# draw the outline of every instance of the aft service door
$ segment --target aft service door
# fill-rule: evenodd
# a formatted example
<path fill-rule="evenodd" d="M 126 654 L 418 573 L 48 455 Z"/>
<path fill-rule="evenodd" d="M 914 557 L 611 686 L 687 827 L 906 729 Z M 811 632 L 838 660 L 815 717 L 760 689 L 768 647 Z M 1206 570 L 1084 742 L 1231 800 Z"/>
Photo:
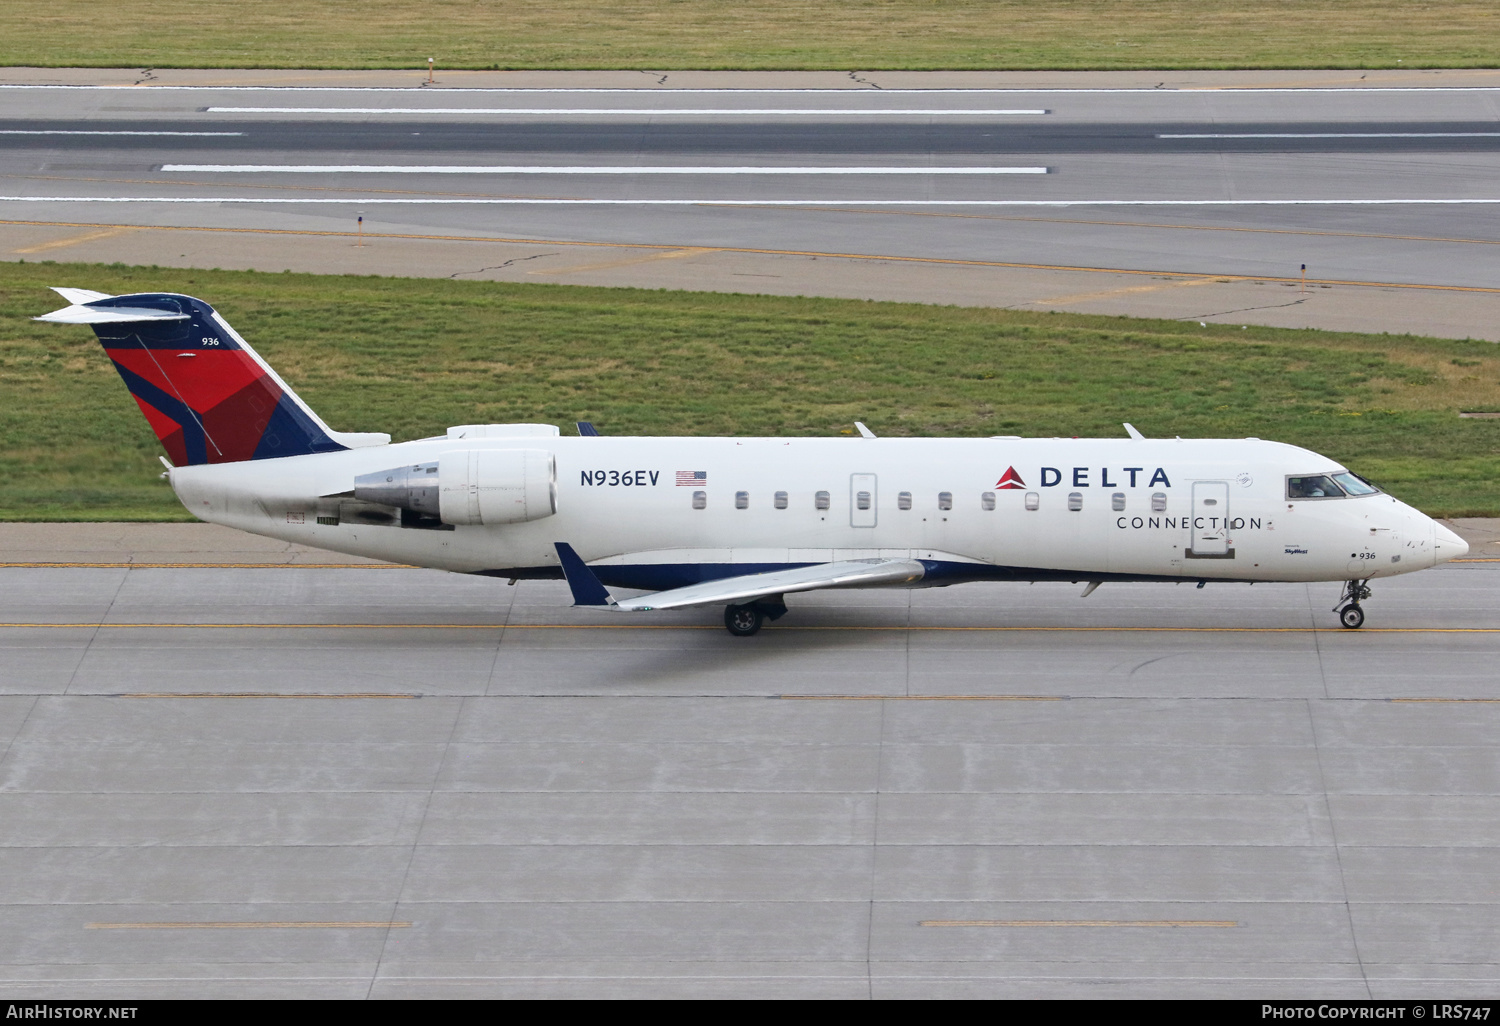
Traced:
<path fill-rule="evenodd" d="M 1223 557 L 1229 555 L 1229 535 L 1228 482 L 1194 482 L 1192 486 L 1192 518 L 1189 523 L 1190 530 L 1189 555 L 1196 557 Z"/>
<path fill-rule="evenodd" d="M 851 527 L 875 527 L 877 522 L 877 477 L 873 474 L 852 474 L 850 492 Z"/>

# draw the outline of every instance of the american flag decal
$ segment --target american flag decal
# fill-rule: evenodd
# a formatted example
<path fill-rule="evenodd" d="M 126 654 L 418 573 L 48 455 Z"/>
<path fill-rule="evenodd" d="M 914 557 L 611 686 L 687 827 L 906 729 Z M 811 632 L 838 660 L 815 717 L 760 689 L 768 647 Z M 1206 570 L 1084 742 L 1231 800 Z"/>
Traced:
<path fill-rule="evenodd" d="M 706 486 L 707 475 L 706 471 L 676 471 L 676 486 L 681 487 Z"/>

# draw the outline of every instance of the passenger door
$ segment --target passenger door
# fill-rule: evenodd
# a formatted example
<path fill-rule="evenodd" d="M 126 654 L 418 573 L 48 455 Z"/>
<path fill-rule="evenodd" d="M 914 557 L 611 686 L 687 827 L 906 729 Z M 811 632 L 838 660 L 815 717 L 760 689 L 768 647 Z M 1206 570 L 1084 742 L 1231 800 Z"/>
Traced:
<path fill-rule="evenodd" d="M 851 474 L 850 495 L 851 527 L 875 527 L 877 522 L 877 476 L 873 474 Z"/>
<path fill-rule="evenodd" d="M 1189 524 L 1190 528 L 1189 545 L 1190 555 L 1196 557 L 1221 557 L 1229 555 L 1229 520 L 1228 497 L 1228 482 L 1201 481 L 1192 483 L 1192 514 Z"/>

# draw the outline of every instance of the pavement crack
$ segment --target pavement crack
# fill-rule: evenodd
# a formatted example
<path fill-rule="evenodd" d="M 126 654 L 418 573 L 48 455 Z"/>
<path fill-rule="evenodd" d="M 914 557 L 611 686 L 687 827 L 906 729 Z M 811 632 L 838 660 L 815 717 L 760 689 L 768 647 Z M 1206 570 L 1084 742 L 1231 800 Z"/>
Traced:
<path fill-rule="evenodd" d="M 554 253 L 541 253 L 528 256 L 515 258 L 506 261 L 499 265 L 494 265 L 472 270 L 456 272 L 446 277 L 450 279 L 456 279 L 463 275 L 479 274 L 487 271 L 503 269 L 518 263 L 559 254 Z"/>
<path fill-rule="evenodd" d="M 32 701 L 13 734 L 7 741 L 3 750 L 0 750 L 0 771 L 3 770 L 11 754 L 40 702 L 42 695 L 34 695 Z M 0 791 L 9 791 L 4 772 L 0 773 Z"/>
<path fill-rule="evenodd" d="M 1304 699 L 1304 708 L 1306 712 L 1322 798 L 1342 894 L 1342 903 L 1349 932 L 1350 945 L 1369 1001 L 1374 999 L 1367 968 L 1364 963 L 1358 940 L 1358 931 L 1349 894 L 1348 876 L 1342 861 L 1342 851 L 1339 839 L 1336 814 L 1332 805 L 1326 770 L 1322 760 L 1321 746 L 1318 734 L 1318 715 L 1312 700 Z"/>
<path fill-rule="evenodd" d="M 1250 307 L 1178 318 L 1180 320 L 1202 320 L 1210 317 L 1227 316 L 1231 314 L 1261 310 L 1285 308 L 1299 305 L 1306 302 L 1308 297 L 1304 297 L 1289 303 L 1283 304 L 1274 304 Z"/>
<path fill-rule="evenodd" d="M 412 878 L 412 869 L 421 846 L 421 840 L 438 785 L 448 764 L 466 709 L 472 700 L 465 698 L 460 700 L 447 738 L 427 787 L 407 858 L 406 865 L 391 902 L 391 913 L 384 929 L 380 948 L 376 956 L 365 995 L 367 1000 L 373 996 L 376 987 L 380 982 L 392 935 L 392 924 L 396 923 L 402 902 Z"/>
<path fill-rule="evenodd" d="M 866 85 L 874 89 L 881 89 L 882 87 L 870 79 L 865 78 L 852 71 L 847 76 L 853 81 L 862 85 Z"/>

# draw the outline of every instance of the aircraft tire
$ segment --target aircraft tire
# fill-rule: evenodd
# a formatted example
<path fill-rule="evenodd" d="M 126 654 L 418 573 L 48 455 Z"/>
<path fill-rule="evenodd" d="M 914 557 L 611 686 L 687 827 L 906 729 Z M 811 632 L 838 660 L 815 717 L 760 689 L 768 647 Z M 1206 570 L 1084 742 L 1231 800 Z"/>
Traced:
<path fill-rule="evenodd" d="M 725 612 L 725 626 L 732 635 L 739 637 L 747 637 L 758 633 L 764 623 L 765 615 L 760 609 L 753 605 L 727 605 Z"/>
<path fill-rule="evenodd" d="M 1347 629 L 1358 629 L 1364 624 L 1365 616 L 1359 604 L 1350 604 L 1342 609 L 1339 614 L 1341 625 Z"/>

